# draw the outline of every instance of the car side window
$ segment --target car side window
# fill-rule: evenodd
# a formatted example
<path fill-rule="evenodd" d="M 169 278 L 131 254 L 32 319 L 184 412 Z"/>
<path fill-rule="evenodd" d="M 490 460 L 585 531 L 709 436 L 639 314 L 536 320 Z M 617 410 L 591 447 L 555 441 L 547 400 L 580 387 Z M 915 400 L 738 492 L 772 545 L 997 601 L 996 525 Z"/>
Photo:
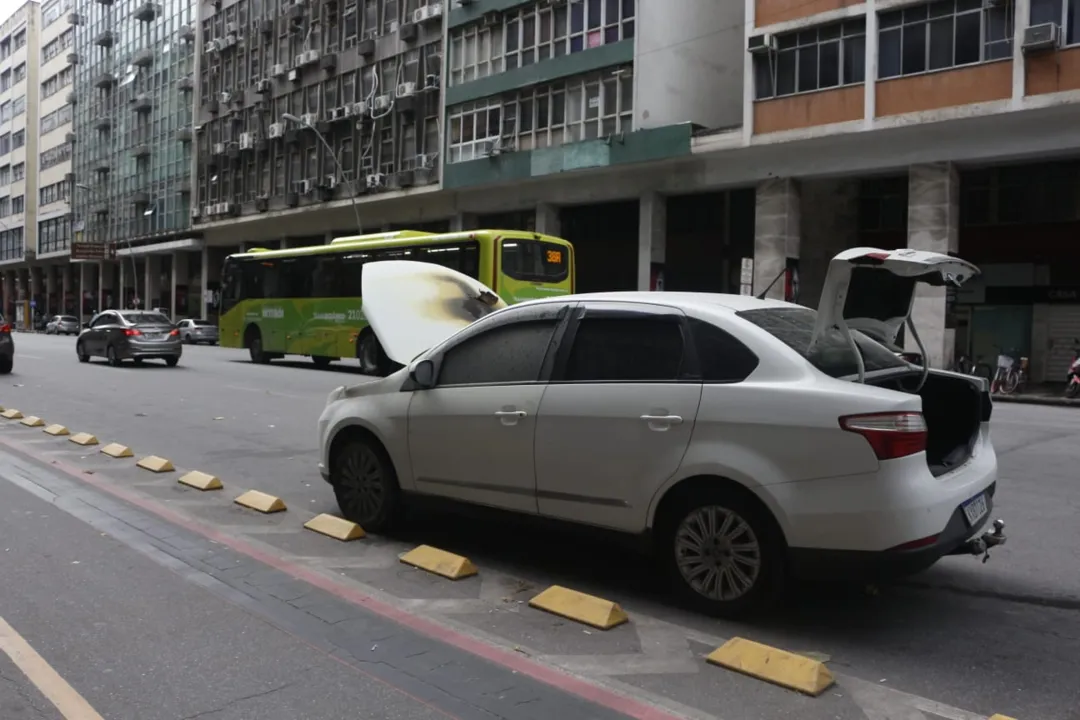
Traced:
<path fill-rule="evenodd" d="M 90 326 L 94 328 L 103 326 L 111 322 L 111 316 L 107 313 L 97 316 L 92 322 Z"/>
<path fill-rule="evenodd" d="M 563 378 L 571 382 L 660 382 L 677 380 L 680 375 L 684 351 L 684 343 L 680 321 L 675 317 L 632 316 L 614 317 L 584 317 L 578 325 Z"/>
<path fill-rule="evenodd" d="M 741 342 L 729 333 L 710 323 L 692 317 L 689 321 L 698 361 L 698 371 L 703 383 L 729 383 L 743 381 L 755 370 L 759 363 L 758 357 Z"/>
<path fill-rule="evenodd" d="M 499 326 L 471 337 L 451 348 L 443 355 L 439 370 L 438 387 L 460 385 L 529 383 L 537 381 L 557 324 L 556 319 L 537 319 Z"/>

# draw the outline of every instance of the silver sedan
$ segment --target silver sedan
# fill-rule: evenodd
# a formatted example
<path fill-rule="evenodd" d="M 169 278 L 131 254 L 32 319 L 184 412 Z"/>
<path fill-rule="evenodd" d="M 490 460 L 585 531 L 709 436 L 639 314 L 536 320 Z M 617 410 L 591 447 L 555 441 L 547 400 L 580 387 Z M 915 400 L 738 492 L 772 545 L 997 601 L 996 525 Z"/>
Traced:
<path fill-rule="evenodd" d="M 94 317 L 86 330 L 81 333 L 75 345 L 79 362 L 88 362 L 91 357 L 105 357 L 111 366 L 119 366 L 123 360 L 132 359 L 137 365 L 147 359 L 162 359 L 170 367 L 176 366 L 182 354 L 182 347 L 179 331 L 166 316 L 155 312 L 128 310 L 106 310 Z"/>

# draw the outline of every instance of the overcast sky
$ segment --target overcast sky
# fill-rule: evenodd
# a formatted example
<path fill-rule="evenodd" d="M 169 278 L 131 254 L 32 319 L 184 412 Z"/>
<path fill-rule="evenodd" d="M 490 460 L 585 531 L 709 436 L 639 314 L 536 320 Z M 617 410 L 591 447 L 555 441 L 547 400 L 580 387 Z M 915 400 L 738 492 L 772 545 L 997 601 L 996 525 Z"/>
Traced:
<path fill-rule="evenodd" d="M 0 23 L 4 22 L 11 16 L 13 12 L 24 4 L 26 0 L 0 0 Z"/>

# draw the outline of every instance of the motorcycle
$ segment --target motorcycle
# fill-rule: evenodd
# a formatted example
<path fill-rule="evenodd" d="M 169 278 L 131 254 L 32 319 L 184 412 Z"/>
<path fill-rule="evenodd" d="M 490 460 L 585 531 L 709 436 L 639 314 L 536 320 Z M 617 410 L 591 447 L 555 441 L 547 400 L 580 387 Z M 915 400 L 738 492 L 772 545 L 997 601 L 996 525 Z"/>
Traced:
<path fill-rule="evenodd" d="M 1075 398 L 1080 396 L 1080 339 L 1075 342 L 1076 349 L 1067 375 L 1067 382 L 1064 395 L 1068 398 Z"/>

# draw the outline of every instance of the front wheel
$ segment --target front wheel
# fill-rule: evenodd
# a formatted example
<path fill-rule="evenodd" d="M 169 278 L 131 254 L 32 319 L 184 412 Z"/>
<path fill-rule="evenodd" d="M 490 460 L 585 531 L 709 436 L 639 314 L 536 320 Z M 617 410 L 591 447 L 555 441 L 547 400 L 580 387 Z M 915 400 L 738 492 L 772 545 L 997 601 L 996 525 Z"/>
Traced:
<path fill-rule="evenodd" d="M 13 369 L 13 356 L 9 355 L 0 356 L 0 375 L 10 374 Z"/>
<path fill-rule="evenodd" d="M 333 360 L 334 359 L 326 356 L 312 356 L 311 358 L 314 364 L 317 368 L 322 369 L 328 368 Z"/>
<path fill-rule="evenodd" d="M 1073 379 L 1067 384 L 1065 391 L 1065 397 L 1070 398 L 1075 398 L 1080 395 L 1080 381 Z"/>
<path fill-rule="evenodd" d="M 344 517 L 357 523 L 365 530 L 378 533 L 390 529 L 398 519 L 401 507 L 401 496 L 395 470 L 385 450 L 371 437 L 355 436 L 340 441 L 340 447 L 333 449 L 330 461 L 330 479 L 340 509 Z"/>
<path fill-rule="evenodd" d="M 84 363 L 88 363 L 91 357 L 85 351 L 83 344 L 79 342 L 76 347 L 77 355 L 79 362 Z"/>
<path fill-rule="evenodd" d="M 251 362 L 258 364 L 267 364 L 269 361 L 269 357 L 264 350 L 260 332 L 256 328 L 251 334 L 248 342 L 249 354 Z"/>
<path fill-rule="evenodd" d="M 165 362 L 168 367 L 175 367 L 178 365 L 180 358 L 179 356 L 170 356 L 165 358 Z"/>
<path fill-rule="evenodd" d="M 1001 389 L 1002 393 L 1006 395 L 1011 395 L 1018 389 L 1021 379 L 1019 372 L 1011 371 L 1004 378 Z"/>
<path fill-rule="evenodd" d="M 106 353 L 106 358 L 109 365 L 115 367 L 120 367 L 121 361 L 113 345 L 108 345 Z"/>
<path fill-rule="evenodd" d="M 762 608 L 779 595 L 784 576 L 783 543 L 761 511 L 735 493 L 718 490 L 689 495 L 663 519 L 659 537 L 664 562 L 677 589 L 686 600 L 703 611 L 719 616 L 734 617 Z"/>

